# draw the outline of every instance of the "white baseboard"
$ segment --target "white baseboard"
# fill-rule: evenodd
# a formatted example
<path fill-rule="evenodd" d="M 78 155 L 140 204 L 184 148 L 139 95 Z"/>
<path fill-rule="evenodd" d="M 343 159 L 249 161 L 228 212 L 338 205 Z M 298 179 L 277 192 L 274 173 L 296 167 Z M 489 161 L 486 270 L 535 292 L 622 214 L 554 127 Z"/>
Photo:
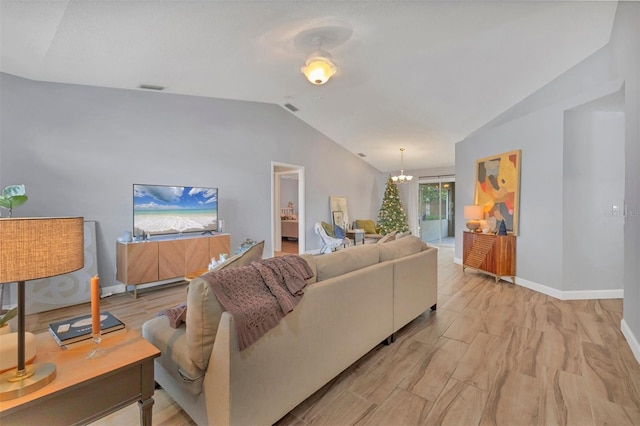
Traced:
<path fill-rule="evenodd" d="M 634 355 L 636 360 L 640 363 L 640 343 L 635 336 L 624 319 L 621 319 L 621 330 L 629 345 Z"/>
<path fill-rule="evenodd" d="M 574 300 L 597 299 L 623 299 L 623 289 L 599 290 L 564 291 L 560 290 L 527 280 L 522 278 L 516 277 L 516 284 L 521 286 L 555 298 L 561 300 Z M 462 259 L 454 257 L 454 263 L 462 265 Z"/>
<path fill-rule="evenodd" d="M 101 289 L 102 291 L 101 298 L 107 297 L 116 294 L 123 293 L 127 291 L 127 286 L 122 283 L 116 282 L 116 284 L 111 286 L 102 287 Z M 180 282 L 180 280 L 172 279 L 137 285 L 137 289 L 141 290 L 172 283 Z"/>

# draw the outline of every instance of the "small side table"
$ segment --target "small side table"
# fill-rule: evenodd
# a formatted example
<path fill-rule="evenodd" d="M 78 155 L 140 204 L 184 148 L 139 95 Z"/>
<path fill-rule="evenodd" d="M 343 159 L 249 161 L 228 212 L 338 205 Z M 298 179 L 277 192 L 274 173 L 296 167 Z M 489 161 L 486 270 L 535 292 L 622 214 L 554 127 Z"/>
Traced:
<path fill-rule="evenodd" d="M 51 362 L 56 365 L 56 377 L 52 382 L 40 389 L 29 394 L 13 399 L 0 402 L 0 424 L 87 424 L 138 401 L 141 426 L 151 426 L 154 388 L 154 359 L 160 355 L 160 351 L 134 330 L 128 328 L 126 333 L 104 339 L 99 346 L 107 352 L 103 357 L 87 360 L 86 355 L 91 349 L 90 345 L 64 350 L 59 347 L 48 332 L 36 334 L 37 352 L 37 362 Z"/>
<path fill-rule="evenodd" d="M 346 233 L 347 237 L 353 240 L 354 241 L 354 245 L 360 244 L 364 244 L 364 241 L 365 233 L 364 229 L 350 229 L 352 230 L 347 230 Z"/>

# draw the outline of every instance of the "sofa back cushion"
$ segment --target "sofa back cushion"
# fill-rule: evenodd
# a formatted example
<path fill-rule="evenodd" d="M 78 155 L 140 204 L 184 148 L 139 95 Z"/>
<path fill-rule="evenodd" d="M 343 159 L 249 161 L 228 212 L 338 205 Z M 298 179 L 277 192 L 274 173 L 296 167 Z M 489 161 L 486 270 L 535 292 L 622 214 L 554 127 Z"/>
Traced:
<path fill-rule="evenodd" d="M 376 242 L 379 244 L 383 244 L 388 242 L 393 241 L 396 239 L 397 230 L 395 230 L 388 233 L 381 238 Z"/>
<path fill-rule="evenodd" d="M 346 248 L 341 250 L 316 257 L 317 277 L 317 281 L 321 281 L 375 264 L 379 262 L 380 257 L 378 245 L 361 245 Z"/>
<path fill-rule="evenodd" d="M 261 260 L 263 255 L 264 247 L 264 240 L 262 241 L 251 246 L 251 247 L 244 251 L 231 257 L 225 261 L 215 266 L 212 270 L 218 270 L 235 267 L 246 266 L 251 264 L 252 262 Z"/>
<path fill-rule="evenodd" d="M 388 242 L 384 244 L 376 244 L 380 250 L 380 256 L 379 261 L 382 262 L 396 259 L 414 254 L 424 250 L 428 247 L 421 239 L 415 236 L 409 235 L 403 238 Z"/>
<path fill-rule="evenodd" d="M 189 285 L 187 299 L 186 336 L 187 334 L 187 348 L 189 357 L 194 364 L 199 368 L 203 370 L 207 369 L 209 358 L 212 350 L 223 309 L 209 285 L 207 281 L 200 277 L 192 280 Z"/>
<path fill-rule="evenodd" d="M 195 366 L 203 370 L 207 368 L 222 314 L 224 310 L 207 281 L 199 277 L 192 280 L 189 285 L 187 299 L 186 334 L 187 349 L 189 357 Z M 309 265 L 315 276 L 307 280 L 308 285 L 315 282 L 316 264 L 313 255 L 301 255 Z M 244 265 L 233 264 L 230 268 Z"/>

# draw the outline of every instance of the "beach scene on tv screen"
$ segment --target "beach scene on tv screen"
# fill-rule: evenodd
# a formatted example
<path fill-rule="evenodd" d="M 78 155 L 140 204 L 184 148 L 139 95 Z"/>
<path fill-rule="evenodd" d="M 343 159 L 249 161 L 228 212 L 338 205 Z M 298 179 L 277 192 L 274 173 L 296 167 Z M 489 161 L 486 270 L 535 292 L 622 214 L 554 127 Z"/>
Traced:
<path fill-rule="evenodd" d="M 204 232 L 217 230 L 217 213 L 218 201 L 217 188 L 188 187 L 184 186 L 140 185 L 136 184 L 133 189 L 134 195 L 134 229 L 136 236 L 142 233 L 159 234 L 165 234 L 189 232 Z"/>

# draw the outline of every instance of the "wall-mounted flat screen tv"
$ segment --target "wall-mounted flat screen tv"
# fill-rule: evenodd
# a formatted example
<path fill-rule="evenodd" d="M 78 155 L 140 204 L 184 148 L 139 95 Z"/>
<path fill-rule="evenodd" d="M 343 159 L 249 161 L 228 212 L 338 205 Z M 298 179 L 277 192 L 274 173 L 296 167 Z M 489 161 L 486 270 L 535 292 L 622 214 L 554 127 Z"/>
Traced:
<path fill-rule="evenodd" d="M 218 225 L 218 188 L 133 184 L 133 215 L 134 235 L 140 235 L 145 232 L 153 235 L 198 232 L 210 232 L 217 231 Z"/>

